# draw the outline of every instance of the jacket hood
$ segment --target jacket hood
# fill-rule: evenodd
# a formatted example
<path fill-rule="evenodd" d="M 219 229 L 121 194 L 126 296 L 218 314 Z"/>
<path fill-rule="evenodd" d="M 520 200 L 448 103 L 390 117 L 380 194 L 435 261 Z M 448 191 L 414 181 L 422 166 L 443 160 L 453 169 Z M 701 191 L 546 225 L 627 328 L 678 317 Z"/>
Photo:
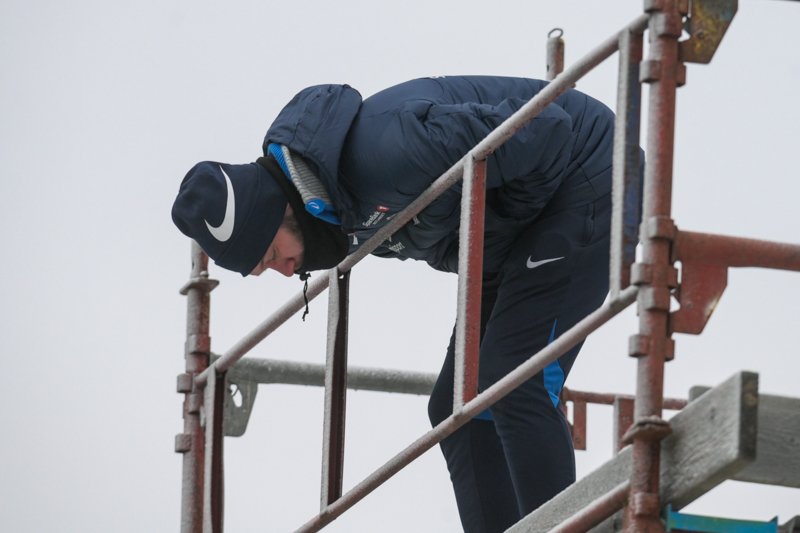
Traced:
<path fill-rule="evenodd" d="M 262 149 L 266 155 L 269 143 L 276 143 L 284 145 L 310 162 L 315 166 L 335 205 L 340 209 L 347 209 L 352 202 L 338 185 L 338 171 L 340 157 L 347 133 L 363 102 L 359 92 L 347 85 L 326 84 L 309 87 L 301 91 L 284 107 L 267 132 Z"/>

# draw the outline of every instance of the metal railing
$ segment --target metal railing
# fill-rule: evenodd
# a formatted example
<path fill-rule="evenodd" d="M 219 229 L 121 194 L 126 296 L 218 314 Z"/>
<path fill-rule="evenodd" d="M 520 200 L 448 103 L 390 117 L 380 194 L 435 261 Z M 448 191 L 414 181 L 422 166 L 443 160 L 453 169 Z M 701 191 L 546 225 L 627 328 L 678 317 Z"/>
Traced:
<path fill-rule="evenodd" d="M 633 443 L 632 478 L 560 526 L 559 531 L 584 531 L 627 505 L 626 524 L 633 531 L 659 531 L 659 443 L 669 432 L 669 424 L 661 418 L 663 409 L 672 406 L 663 397 L 664 363 L 673 357 L 672 332 L 700 333 L 723 289 L 728 266 L 762 266 L 800 271 L 800 246 L 678 231 L 670 215 L 676 90 L 685 80 L 685 61 L 708 62 L 736 10 L 736 0 L 717 2 L 694 0 L 690 14 L 686 0 L 646 0 L 644 13 L 556 77 L 538 94 L 479 143 L 355 252 L 324 276 L 309 282 L 306 296 L 309 301 L 329 287 L 328 344 L 324 379 L 326 391 L 321 511 L 297 530 L 318 531 L 429 449 L 545 367 L 636 300 L 639 307 L 639 332 L 630 339 L 630 355 L 638 358 L 636 402 L 625 405 L 634 421 L 626 432 L 619 431 L 618 442 Z M 585 74 L 619 50 L 620 58 L 614 156 L 610 291 L 609 301 L 484 392 L 477 394 L 483 222 L 486 158 Z M 355 265 L 459 180 L 463 180 L 461 213 L 454 405 L 452 415 L 431 429 L 346 493 L 342 493 L 349 273 Z M 176 450 L 184 454 L 182 530 L 187 531 L 222 531 L 222 412 L 225 372 L 304 305 L 303 293 L 296 295 L 211 364 L 208 331 L 208 294 L 216 282 L 208 279 L 207 260 L 198 247 L 193 248 L 192 280 L 181 291 L 189 296 L 186 373 L 179 376 L 178 391 L 184 393 L 184 433 L 176 437 Z M 642 189 L 639 177 L 639 138 L 641 83 L 650 83 L 647 146 L 648 160 Z M 558 57 L 548 57 L 548 78 L 558 72 Z M 643 60 L 643 33 L 647 28 L 650 40 L 648 59 Z M 681 309 L 671 312 L 670 298 L 677 294 Z M 686 20 L 690 39 L 678 42 Z M 636 245 L 641 239 L 641 260 L 635 263 Z M 640 201 L 643 205 L 641 231 L 637 233 Z M 680 285 L 675 260 L 683 262 Z M 758 251 L 748 254 L 737 253 L 742 246 Z M 552 54 L 559 54 L 559 44 L 553 41 Z"/>

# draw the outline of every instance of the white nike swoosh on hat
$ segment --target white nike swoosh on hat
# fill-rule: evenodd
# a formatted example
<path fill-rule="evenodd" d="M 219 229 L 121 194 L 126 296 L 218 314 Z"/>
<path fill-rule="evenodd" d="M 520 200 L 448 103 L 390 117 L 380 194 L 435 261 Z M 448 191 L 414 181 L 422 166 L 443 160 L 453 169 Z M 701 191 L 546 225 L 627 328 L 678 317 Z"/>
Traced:
<path fill-rule="evenodd" d="M 551 258 L 537 261 L 532 261 L 530 255 L 526 263 L 527 268 L 532 269 L 545 264 L 548 263 L 559 260 L 564 259 L 564 257 Z"/>
<path fill-rule="evenodd" d="M 226 241 L 231 237 L 234 228 L 235 210 L 235 198 L 232 183 L 230 179 L 220 165 L 220 169 L 226 180 L 227 190 L 227 198 L 225 215 L 222 222 L 219 226 L 215 227 L 210 224 L 204 219 L 209 231 L 213 237 L 222 242 Z"/>

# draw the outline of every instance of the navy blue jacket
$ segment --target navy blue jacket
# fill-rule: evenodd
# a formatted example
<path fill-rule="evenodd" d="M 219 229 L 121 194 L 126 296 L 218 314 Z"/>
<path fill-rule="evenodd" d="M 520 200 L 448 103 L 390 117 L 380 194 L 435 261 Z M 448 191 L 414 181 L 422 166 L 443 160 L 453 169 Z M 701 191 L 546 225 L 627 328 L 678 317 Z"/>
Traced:
<path fill-rule="evenodd" d="M 484 137 L 540 91 L 548 82 L 530 79 L 480 76 L 422 78 L 388 88 L 362 101 L 358 92 L 347 85 L 322 85 L 304 89 L 284 108 L 266 134 L 264 150 L 269 142 L 284 144 L 315 166 L 340 216 L 343 231 L 353 236 L 353 250 L 413 200 Z M 488 158 L 484 271 L 497 270 L 518 232 L 536 219 L 562 209 L 580 206 L 610 193 L 614 115 L 604 104 L 574 89 L 566 92 Z M 461 182 L 457 183 L 374 252 L 377 256 L 422 259 L 438 270 L 457 272 Z"/>

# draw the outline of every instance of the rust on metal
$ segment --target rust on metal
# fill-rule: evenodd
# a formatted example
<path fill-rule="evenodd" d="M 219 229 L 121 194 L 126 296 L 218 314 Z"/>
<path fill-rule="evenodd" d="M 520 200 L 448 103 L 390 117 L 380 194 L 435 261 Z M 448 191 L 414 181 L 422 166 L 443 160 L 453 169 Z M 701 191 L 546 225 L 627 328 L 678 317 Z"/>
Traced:
<path fill-rule="evenodd" d="M 564 387 L 560 394 L 559 408 L 566 418 L 568 414 L 568 403 L 572 402 L 573 410 L 572 421 L 567 420 L 572 435 L 573 447 L 577 450 L 587 450 L 587 404 L 614 405 L 614 423 L 613 446 L 616 452 L 627 444 L 623 441 L 623 436 L 633 425 L 634 396 L 630 395 L 607 393 L 599 393 L 574 390 Z M 685 408 L 689 400 L 677 398 L 664 398 L 663 409 L 678 410 Z"/>
<path fill-rule="evenodd" d="M 181 499 L 181 533 L 200 533 L 202 530 L 204 487 L 205 439 L 200 417 L 203 403 L 203 391 L 192 385 L 193 378 L 209 366 L 210 348 L 209 326 L 210 306 L 210 293 L 218 284 L 217 280 L 208 279 L 208 258 L 197 243 L 192 241 L 191 254 L 192 266 L 189 282 L 181 288 L 180 292 L 187 297 L 187 322 L 185 350 L 185 373 L 179 375 L 177 381 L 177 390 L 184 394 L 183 411 L 184 428 L 182 433 L 176 436 L 175 451 L 183 455 Z"/>
<path fill-rule="evenodd" d="M 573 410 L 572 435 L 574 448 L 577 450 L 586 450 L 586 436 L 587 414 L 587 403 L 582 401 L 573 402 Z"/>
<path fill-rule="evenodd" d="M 482 288 L 484 213 L 486 182 L 486 159 L 474 161 L 468 158 L 464 169 L 459 236 L 459 261 L 458 302 L 455 347 L 454 403 L 452 411 L 456 412 L 477 395 L 480 343 L 481 304 Z"/>
<path fill-rule="evenodd" d="M 665 431 L 650 431 L 655 427 L 661 428 L 663 402 L 664 366 L 671 333 L 669 329 L 669 302 L 670 288 L 666 280 L 654 277 L 639 284 L 639 329 L 637 338 L 646 341 L 646 352 L 637 358 L 637 376 L 634 426 L 627 433 L 633 438 L 632 455 L 632 467 L 629 502 L 641 501 L 649 495 L 656 494 L 656 505 L 637 508 L 631 505 L 626 508 L 624 524 L 625 532 L 662 532 L 663 527 L 658 515 L 658 501 L 660 446 L 659 436 L 666 435 Z M 682 13 L 686 6 L 679 0 L 651 0 L 644 5 L 649 14 L 649 43 L 646 81 L 650 84 L 648 108 L 647 150 L 648 158 L 645 173 L 643 196 L 643 221 L 671 221 L 671 205 L 674 146 L 675 110 L 678 64 L 678 39 L 681 33 Z M 642 230 L 642 252 L 640 262 L 653 268 L 667 268 L 672 266 L 670 235 L 656 235 Z M 658 230 L 664 224 L 656 224 Z"/>
<path fill-rule="evenodd" d="M 222 533 L 223 529 L 224 487 L 223 448 L 224 436 L 223 432 L 224 420 L 224 402 L 226 386 L 225 373 L 217 374 L 213 391 L 213 417 L 206 417 L 206 424 L 211 424 L 211 435 L 213 442 L 210 452 L 210 476 L 206 478 L 210 484 L 211 533 Z M 206 433 L 206 440 L 209 434 Z M 206 444 L 208 446 L 208 439 Z"/>
<path fill-rule="evenodd" d="M 690 34 L 690 38 L 680 43 L 680 57 L 682 61 L 696 63 L 709 63 L 713 57 L 726 31 L 730 25 L 738 9 L 738 0 L 692 0 L 689 16 L 686 25 L 686 30 Z"/>
<path fill-rule="evenodd" d="M 684 262 L 690 261 L 721 265 L 732 267 L 754 267 L 800 271 L 800 244 L 783 243 L 722 235 L 683 231 L 679 231 L 675 238 L 673 251 L 674 259 Z"/>
<path fill-rule="evenodd" d="M 626 433 L 632 425 L 634 420 L 634 400 L 631 398 L 625 398 L 617 397 L 614 402 L 614 430 L 613 439 L 614 437 L 613 449 L 618 452 L 626 445 L 624 437 Z"/>
<path fill-rule="evenodd" d="M 348 338 L 349 308 L 349 282 L 350 272 L 339 273 L 337 269 L 333 269 L 330 274 L 331 278 L 329 298 L 329 309 L 328 360 L 326 366 L 325 384 L 326 390 L 324 432 L 325 436 L 321 493 L 321 509 L 335 501 L 341 496 L 343 479 L 346 407 Z"/>
<path fill-rule="evenodd" d="M 677 231 L 673 248 L 673 260 L 680 260 L 682 264 L 681 284 L 677 292 L 680 309 L 671 314 L 671 328 L 674 332 L 697 334 L 702 332 L 721 297 L 727 285 L 727 267 L 758 267 L 800 271 L 800 245 L 684 231 Z"/>
<path fill-rule="evenodd" d="M 615 393 L 602 393 L 583 391 L 579 391 L 564 387 L 561 396 L 564 401 L 581 401 L 589 403 L 609 405 L 613 405 L 617 399 L 626 399 L 633 400 L 635 396 Z M 664 398 L 664 408 L 671 410 L 679 410 L 686 406 L 688 400 L 677 398 Z"/>
<path fill-rule="evenodd" d="M 617 111 L 615 121 L 612 186 L 612 212 L 610 262 L 610 291 L 613 296 L 630 285 L 630 269 L 635 260 L 635 253 L 639 240 L 638 229 L 641 216 L 642 194 L 642 153 L 640 148 L 641 86 L 639 82 L 639 68 L 643 52 L 643 37 L 642 32 L 625 31 L 620 33 L 619 42 L 620 53 L 618 78 Z"/>
<path fill-rule="evenodd" d="M 682 268 L 682 281 L 677 293 L 680 309 L 672 313 L 670 326 L 672 331 L 680 333 L 697 334 L 702 332 L 718 303 L 727 285 L 727 268 L 724 266 L 704 263 L 684 262 Z"/>

